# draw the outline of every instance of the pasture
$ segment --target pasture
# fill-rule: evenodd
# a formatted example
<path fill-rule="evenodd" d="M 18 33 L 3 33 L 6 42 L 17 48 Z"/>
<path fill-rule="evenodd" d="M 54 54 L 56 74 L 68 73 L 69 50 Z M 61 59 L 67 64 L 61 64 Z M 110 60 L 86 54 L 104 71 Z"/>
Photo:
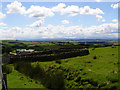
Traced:
<path fill-rule="evenodd" d="M 94 48 L 89 48 L 89 50 L 90 54 L 85 56 L 79 56 L 71 58 L 57 60 L 57 61 L 38 62 L 34 62 L 30 63 L 33 67 L 38 66 L 41 68 L 43 68 L 44 72 L 48 72 L 48 74 L 50 74 L 49 72 L 55 73 L 58 71 L 59 71 L 63 72 L 64 80 L 64 87 L 67 88 L 110 88 L 114 89 L 118 88 L 120 83 L 118 79 L 118 64 L 119 66 L 118 59 L 118 46 L 114 48 L 110 47 L 103 47 L 92 49 Z M 42 79 L 37 80 L 34 78 L 32 79 L 38 82 L 39 82 L 39 86 L 38 84 L 32 84 L 32 86 L 26 86 L 18 79 L 18 76 L 16 76 L 18 72 L 13 70 L 12 72 L 8 74 L 8 87 L 13 88 L 11 87 L 15 87 L 15 84 L 12 84 L 19 82 L 19 87 L 36 88 L 41 88 L 45 87 L 50 89 L 51 88 L 49 84 L 53 82 L 51 81 L 54 81 L 54 79 L 49 79 L 53 77 L 47 78 L 47 79 L 45 83 L 44 83 L 43 82 Z M 37 78 L 41 77 L 40 73 L 39 75 L 36 75 Z M 26 83 L 28 83 L 29 79 L 26 79 Z M 59 81 L 60 80 L 56 77 L 58 81 L 55 83 L 58 83 Z M 35 72 L 39 72 L 39 70 Z M 29 75 L 26 77 L 30 77 Z M 42 83 L 44 84 L 43 85 L 40 84 Z M 23 68 L 22 65 L 21 68 Z M 46 83 L 47 83 L 47 85 L 45 84 Z M 24 68 L 26 68 L 25 66 Z M 19 77 L 20 79 L 20 76 Z M 15 80 L 12 80 L 13 79 Z M 48 81 L 50 82 L 47 82 Z"/>

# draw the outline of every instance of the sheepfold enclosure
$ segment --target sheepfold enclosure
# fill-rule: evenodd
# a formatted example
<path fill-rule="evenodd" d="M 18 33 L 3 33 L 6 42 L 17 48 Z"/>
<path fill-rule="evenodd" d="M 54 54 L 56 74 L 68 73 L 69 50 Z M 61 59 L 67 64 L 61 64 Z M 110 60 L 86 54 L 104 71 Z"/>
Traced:
<path fill-rule="evenodd" d="M 34 62 L 39 61 L 49 61 L 61 59 L 69 58 L 73 57 L 80 56 L 88 55 L 89 54 L 89 50 L 83 49 L 60 49 L 58 50 L 49 50 L 37 53 L 31 54 L 22 55 L 18 55 L 10 56 L 10 63 L 12 63 L 22 61 Z"/>

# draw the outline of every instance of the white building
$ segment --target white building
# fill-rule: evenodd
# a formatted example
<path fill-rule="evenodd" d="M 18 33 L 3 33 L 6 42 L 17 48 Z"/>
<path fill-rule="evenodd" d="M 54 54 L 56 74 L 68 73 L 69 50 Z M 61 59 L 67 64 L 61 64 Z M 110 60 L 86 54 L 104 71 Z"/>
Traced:
<path fill-rule="evenodd" d="M 21 55 L 26 54 L 33 53 L 35 51 L 32 49 L 27 49 L 29 50 L 23 49 L 17 49 L 16 52 L 18 54 L 23 54 Z"/>

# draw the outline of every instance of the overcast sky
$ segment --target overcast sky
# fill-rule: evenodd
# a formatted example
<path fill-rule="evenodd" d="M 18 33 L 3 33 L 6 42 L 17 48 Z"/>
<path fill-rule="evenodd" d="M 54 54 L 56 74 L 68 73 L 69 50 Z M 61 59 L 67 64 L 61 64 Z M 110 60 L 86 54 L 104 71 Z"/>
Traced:
<path fill-rule="evenodd" d="M 21 2 L 15 1 L 13 2 L 3 2 L 2 5 L 2 10 L 0 13 L 0 39 L 16 39 L 20 40 L 41 39 L 52 39 L 63 38 L 72 39 L 76 38 L 85 39 L 95 39 L 118 38 L 118 3 L 114 2 L 77 2 L 71 3 L 73 2 L 65 3 L 67 2 L 62 3 L 58 2 L 53 2 L 49 3 L 45 2 Z"/>

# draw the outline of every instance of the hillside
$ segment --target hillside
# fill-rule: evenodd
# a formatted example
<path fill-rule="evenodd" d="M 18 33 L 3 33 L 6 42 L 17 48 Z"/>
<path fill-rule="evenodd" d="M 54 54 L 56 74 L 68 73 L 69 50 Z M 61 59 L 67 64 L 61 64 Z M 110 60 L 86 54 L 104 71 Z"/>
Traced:
<path fill-rule="evenodd" d="M 118 47 L 113 48 L 111 47 L 100 47 L 102 48 L 97 48 L 93 49 L 91 48 L 89 49 L 90 53 L 89 55 L 83 56 L 79 56 L 71 58 L 63 59 L 57 61 L 41 62 L 34 62 L 30 64 L 34 67 L 38 66 L 41 67 L 35 72 L 40 74 L 36 75 L 38 74 L 33 74 L 33 78 L 34 80 L 42 83 L 44 87 L 49 88 L 53 88 L 51 87 L 53 86 L 49 87 L 49 84 L 53 82 L 53 84 L 55 79 L 54 79 L 52 79 L 52 76 L 50 76 L 49 75 L 57 75 L 57 74 L 56 73 L 59 72 L 60 71 L 64 77 L 59 76 L 59 77 L 58 79 L 58 76 L 56 77 L 57 82 L 54 82 L 59 84 L 59 79 L 63 79 L 64 83 L 64 87 L 67 88 L 114 88 L 114 89 L 119 87 L 120 82 L 118 82 Z M 46 81 L 44 83 L 43 81 L 40 77 L 42 77 L 40 73 L 42 69 L 39 69 L 42 68 L 45 70 L 41 72 L 43 72 L 49 73 L 43 75 L 48 75 L 49 76 L 45 78 Z M 8 83 L 15 83 L 16 81 L 15 82 L 10 80 L 9 74 L 8 75 Z M 18 72 L 19 71 L 29 77 L 32 77 L 28 75 L 30 74 L 25 74 L 23 70 L 22 72 L 19 68 Z M 25 65 L 21 66 L 21 68 L 26 68 L 27 70 L 27 67 L 25 66 L 23 66 L 28 64 L 23 64 Z M 8 85 L 8 87 L 13 87 L 9 85 L 11 85 L 12 84 L 8 84 Z M 32 87 L 36 87 L 34 84 Z M 11 72 L 10 75 L 13 73 L 15 72 Z M 48 83 L 47 86 L 45 83 Z M 35 79 L 38 78 L 37 77 L 41 79 Z M 56 74 L 53 74 L 52 73 L 55 73 Z M 34 78 L 35 76 L 36 78 Z M 49 77 L 49 79 L 47 78 Z M 14 78 L 14 75 L 13 76 Z M 14 87 L 14 84 L 13 86 Z M 55 76 L 54 77 L 55 78 Z"/>

